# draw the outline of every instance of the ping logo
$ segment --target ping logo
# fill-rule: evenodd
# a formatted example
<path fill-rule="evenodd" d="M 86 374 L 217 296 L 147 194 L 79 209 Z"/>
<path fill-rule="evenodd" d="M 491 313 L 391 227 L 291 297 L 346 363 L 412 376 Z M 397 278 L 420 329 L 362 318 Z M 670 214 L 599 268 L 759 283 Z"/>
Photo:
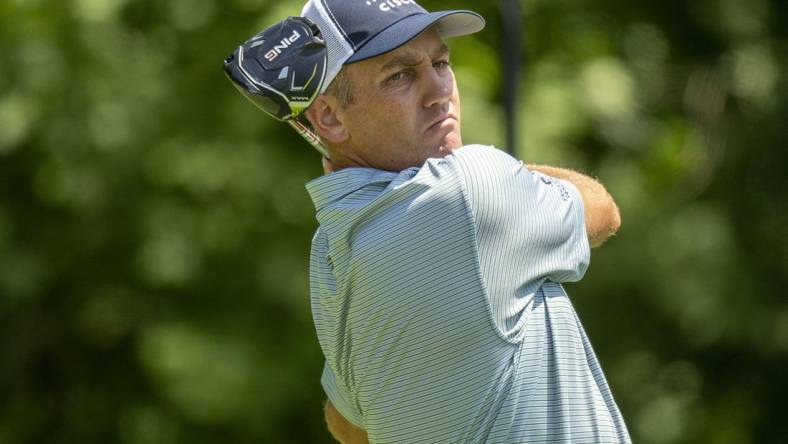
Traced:
<path fill-rule="evenodd" d="M 265 54 L 265 58 L 270 62 L 273 62 L 282 52 L 282 51 L 287 49 L 301 37 L 300 33 L 295 29 L 290 37 L 286 37 L 281 40 L 279 44 L 275 45 L 272 49 Z"/>
<path fill-rule="evenodd" d="M 390 11 L 398 7 L 410 4 L 416 4 L 415 0 L 367 0 L 366 3 L 368 6 L 377 5 L 381 11 L 386 12 Z"/>

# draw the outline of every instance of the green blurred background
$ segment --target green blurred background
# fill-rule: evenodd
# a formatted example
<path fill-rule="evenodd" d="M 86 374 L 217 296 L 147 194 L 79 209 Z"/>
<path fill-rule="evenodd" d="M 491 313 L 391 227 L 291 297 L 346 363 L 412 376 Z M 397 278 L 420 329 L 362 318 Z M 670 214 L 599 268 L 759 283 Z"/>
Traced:
<path fill-rule="evenodd" d="M 322 417 L 321 356 L 309 313 L 306 258 L 316 221 L 303 183 L 321 174 L 319 156 L 285 125 L 273 121 L 242 98 L 224 77 L 220 64 L 235 46 L 269 24 L 300 11 L 300 2 L 256 0 L 0 0 L 0 443 L 329 443 Z M 568 288 L 603 366 L 636 443 L 788 443 L 788 423 L 782 410 L 788 391 L 788 240 L 787 69 L 786 2 L 774 0 L 719 0 L 640 2 L 613 0 L 528 0 L 521 3 L 524 45 L 517 154 L 527 162 L 572 167 L 598 176 L 618 200 L 624 221 L 620 233 L 595 253 L 585 280 Z M 463 99 L 464 142 L 504 145 L 498 2 L 422 1 L 430 9 L 468 7 L 485 15 L 489 26 L 480 34 L 450 41 Z"/>

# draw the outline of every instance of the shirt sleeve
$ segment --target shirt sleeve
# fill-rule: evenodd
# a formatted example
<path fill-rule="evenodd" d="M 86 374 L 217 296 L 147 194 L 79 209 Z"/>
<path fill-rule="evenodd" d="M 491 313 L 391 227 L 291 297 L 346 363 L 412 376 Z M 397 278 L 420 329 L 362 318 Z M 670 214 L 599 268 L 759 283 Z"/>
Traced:
<path fill-rule="evenodd" d="M 557 282 L 577 281 L 581 279 L 589 265 L 590 251 L 585 227 L 583 201 L 578 191 L 571 183 L 533 171 L 529 171 L 522 163 L 500 150 L 486 146 L 466 146 L 454 152 L 463 175 L 469 202 L 474 216 L 482 265 L 487 270 L 498 270 L 513 267 L 526 277 L 525 281 L 534 281 L 545 278 Z"/>
<path fill-rule="evenodd" d="M 350 422 L 360 428 L 364 429 L 364 422 L 361 415 L 355 407 L 350 394 L 337 382 L 336 377 L 329 365 L 325 362 L 321 382 L 328 398 L 340 414 Z"/>

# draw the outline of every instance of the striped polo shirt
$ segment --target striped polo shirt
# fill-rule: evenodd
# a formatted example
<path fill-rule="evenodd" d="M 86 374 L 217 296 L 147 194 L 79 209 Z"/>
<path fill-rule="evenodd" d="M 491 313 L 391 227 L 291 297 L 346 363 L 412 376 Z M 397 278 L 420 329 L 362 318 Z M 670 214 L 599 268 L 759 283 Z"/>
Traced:
<path fill-rule="evenodd" d="M 311 306 L 318 339 L 326 360 L 321 381 L 329 399 L 345 418 L 367 431 L 371 443 L 630 443 L 629 435 L 586 334 L 561 283 L 580 280 L 588 267 L 590 252 L 585 230 L 582 199 L 572 184 L 527 169 L 522 163 L 492 146 L 464 146 L 446 157 L 427 160 L 422 166 L 394 172 L 365 168 L 347 168 L 310 181 L 306 186 L 314 203 L 319 227 L 313 239 L 310 261 Z"/>

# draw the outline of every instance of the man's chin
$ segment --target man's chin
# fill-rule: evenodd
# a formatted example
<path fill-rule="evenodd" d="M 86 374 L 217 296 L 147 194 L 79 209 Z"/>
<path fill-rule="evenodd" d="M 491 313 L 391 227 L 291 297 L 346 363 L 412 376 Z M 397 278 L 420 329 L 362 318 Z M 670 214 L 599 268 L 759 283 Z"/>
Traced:
<path fill-rule="evenodd" d="M 440 157 L 443 157 L 449 154 L 454 150 L 462 147 L 462 143 L 461 139 L 459 135 L 454 133 L 450 133 L 442 139 L 440 143 L 437 148 L 437 152 L 440 153 Z"/>

